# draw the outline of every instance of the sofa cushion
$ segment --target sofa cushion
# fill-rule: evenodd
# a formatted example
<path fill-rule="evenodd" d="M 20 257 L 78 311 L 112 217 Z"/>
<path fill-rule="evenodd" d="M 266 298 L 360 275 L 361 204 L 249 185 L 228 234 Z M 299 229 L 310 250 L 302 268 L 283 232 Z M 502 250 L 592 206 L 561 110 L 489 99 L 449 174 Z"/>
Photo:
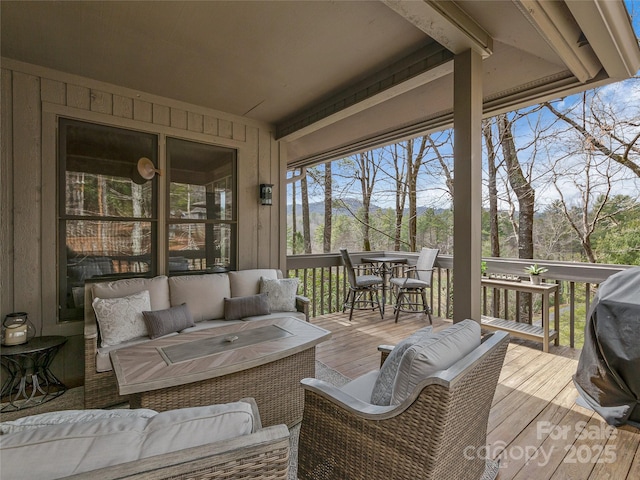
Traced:
<path fill-rule="evenodd" d="M 225 320 L 237 320 L 252 316 L 266 315 L 271 313 L 267 301 L 267 296 L 266 292 L 261 294 L 253 295 L 241 297 L 227 298 L 224 299 L 225 311 Z"/>
<path fill-rule="evenodd" d="M 436 333 L 428 336 L 423 340 L 407 349 L 401 359 L 393 388 L 391 405 L 397 405 L 407 398 L 420 382 L 436 372 L 447 369 L 479 346 L 481 342 L 481 331 L 479 323 L 473 320 L 464 320 Z"/>
<path fill-rule="evenodd" d="M 151 418 L 114 418 L 75 423 L 68 423 L 28 430 L 1 436 L 0 462 L 2 466 L 2 476 L 16 480 L 41 478 L 54 479 L 153 456 L 195 447 L 252 433 L 258 427 L 250 404 L 243 402 L 199 407 L 162 412 Z"/>
<path fill-rule="evenodd" d="M 169 285 L 171 305 L 179 305 L 183 303 L 187 304 L 195 322 L 200 322 L 205 320 L 220 319 L 224 318 L 224 297 L 231 297 L 228 274 L 203 274 L 201 275 L 192 275 L 174 276 L 169 278 Z"/>
<path fill-rule="evenodd" d="M 250 270 L 232 271 L 228 273 L 231 291 L 231 295 L 226 296 L 236 297 L 254 295 L 260 293 L 260 281 L 261 277 L 269 279 L 277 279 L 278 275 L 276 269 L 248 269 Z"/>
<path fill-rule="evenodd" d="M 123 297 L 146 290 L 149 292 L 150 301 L 151 305 L 150 310 L 157 310 L 166 309 L 170 307 L 168 280 L 166 276 L 159 276 L 151 278 L 131 278 L 108 282 L 96 283 L 92 285 L 92 292 L 94 297 L 104 298 L 114 298 Z"/>
<path fill-rule="evenodd" d="M 174 451 L 195 447 L 216 441 L 220 441 L 252 433 L 257 430 L 258 425 L 255 418 L 250 404 L 243 402 L 233 402 L 233 403 L 187 408 L 163 412 L 150 419 L 145 430 L 146 437 L 141 450 L 139 459 Z"/>
<path fill-rule="evenodd" d="M 370 402 L 375 405 L 387 406 L 390 405 L 393 387 L 400 362 L 404 354 L 410 347 L 426 338 L 428 336 L 432 334 L 432 326 L 427 326 L 417 331 L 397 344 L 391 351 L 380 369 L 374 385 L 371 391 Z"/>
<path fill-rule="evenodd" d="M 142 312 L 151 308 L 150 301 L 149 292 L 145 289 L 144 291 L 120 298 L 94 298 L 92 305 L 95 312 L 97 321 L 101 332 L 101 346 L 105 347 L 119 344 L 125 341 L 149 335 L 147 329 Z"/>
<path fill-rule="evenodd" d="M 142 311 L 143 315 L 150 339 L 154 339 L 174 332 L 178 332 L 187 328 L 195 325 L 193 318 L 186 303 L 163 310 L 151 311 Z"/>
<path fill-rule="evenodd" d="M 6 434 L 15 433 L 25 430 L 45 427 L 67 423 L 76 423 L 85 422 L 103 419 L 112 419 L 125 417 L 132 418 L 149 418 L 154 416 L 158 413 L 154 410 L 141 408 L 139 409 L 99 409 L 77 410 L 67 410 L 43 413 L 20 418 L 12 421 L 8 421 L 0 423 L 0 434 Z"/>
<path fill-rule="evenodd" d="M 286 312 L 292 312 L 296 311 L 296 305 L 295 301 L 299 280 L 298 278 L 276 279 L 271 279 L 262 277 L 260 281 L 260 292 L 268 294 L 267 302 L 271 311 Z"/>

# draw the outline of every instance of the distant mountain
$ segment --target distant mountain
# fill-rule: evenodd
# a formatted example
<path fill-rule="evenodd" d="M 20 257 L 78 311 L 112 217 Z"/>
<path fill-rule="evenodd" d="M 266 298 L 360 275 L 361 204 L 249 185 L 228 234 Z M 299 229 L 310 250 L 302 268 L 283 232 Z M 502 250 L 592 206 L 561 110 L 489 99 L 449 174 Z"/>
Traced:
<path fill-rule="evenodd" d="M 362 206 L 362 202 L 356 199 L 348 199 L 337 202 L 333 205 L 332 212 L 333 215 L 348 215 L 352 212 L 358 212 Z M 318 214 L 323 216 L 324 212 L 324 202 L 313 202 L 309 204 L 309 209 L 310 215 Z M 425 207 L 418 207 L 417 212 L 418 216 L 424 213 L 429 208 Z M 301 216 L 302 210 L 302 204 L 296 204 L 296 214 Z M 373 204 L 371 206 L 371 212 L 386 208 Z M 293 204 L 287 204 L 287 215 L 292 215 Z M 347 208 L 343 207 L 336 207 L 337 203 L 342 203 L 346 204 Z M 445 209 L 436 209 L 436 213 L 440 213 Z M 405 214 L 408 213 L 408 208 L 405 208 Z M 394 207 L 385 207 L 389 209 Z"/>

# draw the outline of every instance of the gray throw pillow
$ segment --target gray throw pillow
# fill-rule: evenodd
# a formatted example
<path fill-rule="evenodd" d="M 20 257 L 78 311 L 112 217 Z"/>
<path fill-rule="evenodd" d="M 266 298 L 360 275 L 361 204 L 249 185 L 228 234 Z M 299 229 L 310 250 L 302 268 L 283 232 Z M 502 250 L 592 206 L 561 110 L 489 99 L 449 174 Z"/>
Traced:
<path fill-rule="evenodd" d="M 266 315 L 271 313 L 267 300 L 267 293 L 263 293 L 259 294 L 241 297 L 227 298 L 224 299 L 225 320 L 238 320 L 246 317 L 262 315 Z"/>
<path fill-rule="evenodd" d="M 380 370 L 372 391 L 371 398 L 371 403 L 375 405 L 386 406 L 390 405 L 395 378 L 402 358 L 407 349 L 416 344 L 426 337 L 432 334 L 432 326 L 427 326 L 415 332 L 411 335 L 403 340 L 395 346 L 386 359 Z"/>
<path fill-rule="evenodd" d="M 163 310 L 149 311 L 143 311 L 144 320 L 149 334 L 150 338 L 154 339 L 171 333 L 176 332 L 195 326 L 194 320 L 186 304 L 186 303 Z"/>

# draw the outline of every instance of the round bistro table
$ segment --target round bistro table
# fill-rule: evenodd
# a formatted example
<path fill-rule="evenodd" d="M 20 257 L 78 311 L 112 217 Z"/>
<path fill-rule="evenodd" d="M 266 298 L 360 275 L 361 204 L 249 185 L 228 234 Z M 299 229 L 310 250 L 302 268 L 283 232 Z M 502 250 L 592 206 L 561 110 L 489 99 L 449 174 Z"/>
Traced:
<path fill-rule="evenodd" d="M 0 350 L 1 364 L 8 375 L 2 385 L 1 394 L 2 398 L 8 397 L 9 402 L 0 409 L 1 412 L 15 411 L 41 404 L 49 401 L 61 395 L 66 391 L 66 387 L 50 370 L 51 363 L 58 352 L 68 339 L 63 336 L 42 336 L 33 338 L 24 344 L 12 346 L 2 346 Z"/>

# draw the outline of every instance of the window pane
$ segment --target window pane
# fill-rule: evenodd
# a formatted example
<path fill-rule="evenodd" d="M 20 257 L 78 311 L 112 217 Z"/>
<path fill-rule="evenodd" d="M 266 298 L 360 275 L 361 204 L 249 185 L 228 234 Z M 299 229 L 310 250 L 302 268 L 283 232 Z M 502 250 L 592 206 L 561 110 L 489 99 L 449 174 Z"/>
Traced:
<path fill-rule="evenodd" d="M 234 248 L 234 234 L 235 226 L 227 224 L 195 223 L 182 223 L 169 225 L 169 270 L 173 272 L 189 270 L 206 270 L 215 267 L 231 268 L 235 265 Z"/>
<path fill-rule="evenodd" d="M 167 151 L 170 167 L 170 194 L 169 217 L 175 219 L 235 220 L 234 201 L 235 151 L 227 148 L 168 138 L 167 143 Z"/>
<path fill-rule="evenodd" d="M 152 184 L 139 185 L 128 179 L 106 175 L 98 175 L 87 173 L 66 171 L 66 214 L 76 216 L 101 216 L 139 218 L 152 218 Z"/>
<path fill-rule="evenodd" d="M 86 279 L 98 277 L 107 277 L 120 275 L 125 276 L 143 273 L 150 271 L 150 265 L 152 246 L 152 230 L 153 226 L 151 222 L 126 222 L 104 221 L 70 220 L 66 222 L 66 277 L 67 281 L 66 302 L 67 308 L 82 308 L 83 302 L 83 286 Z"/>
<path fill-rule="evenodd" d="M 70 215 L 148 218 L 153 217 L 152 206 L 153 183 L 144 181 L 137 171 L 138 159 L 145 157 L 155 162 L 155 137 L 148 134 L 75 122 L 64 126 L 64 159 L 66 167 L 65 182 L 65 214 Z"/>

